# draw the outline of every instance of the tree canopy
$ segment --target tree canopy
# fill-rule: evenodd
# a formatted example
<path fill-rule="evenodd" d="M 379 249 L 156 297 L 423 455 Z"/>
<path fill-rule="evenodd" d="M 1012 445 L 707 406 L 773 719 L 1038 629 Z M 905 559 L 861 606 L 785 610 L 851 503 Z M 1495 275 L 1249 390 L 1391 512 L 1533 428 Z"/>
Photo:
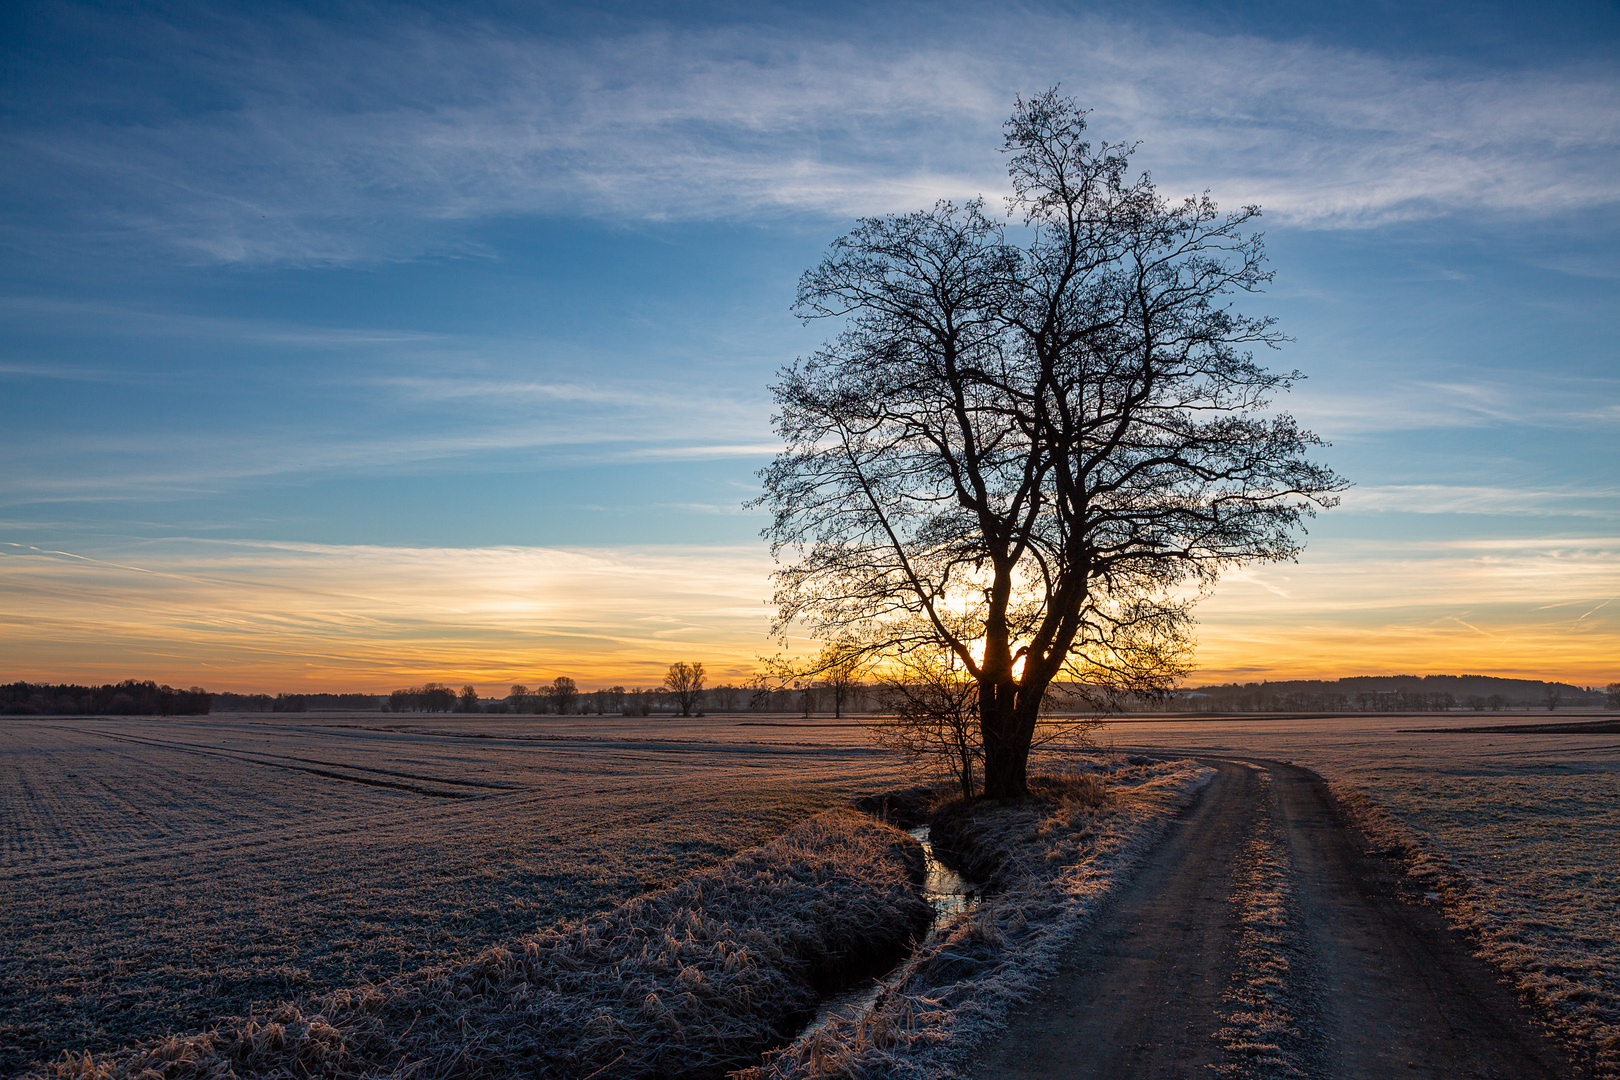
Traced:
<path fill-rule="evenodd" d="M 798 622 L 824 640 L 854 640 L 871 655 L 943 647 L 976 682 L 987 795 L 1022 795 L 1030 743 L 1047 689 L 1059 677 L 1143 692 L 1162 690 L 1188 669 L 1190 599 L 1231 566 L 1296 556 L 1302 517 L 1334 503 L 1340 479 L 1305 456 L 1319 440 L 1269 404 L 1300 375 L 1269 372 L 1251 352 L 1284 342 L 1272 319 L 1237 312 L 1230 298 L 1256 292 L 1270 280 L 1253 205 L 1223 215 L 1207 195 L 1175 202 L 1160 197 L 1148 175 L 1129 175 L 1130 146 L 1086 140 L 1086 112 L 1051 90 L 1017 104 L 1004 132 L 1013 191 L 1006 220 L 991 217 L 981 200 L 862 221 L 801 279 L 795 311 L 805 319 L 840 319 L 841 329 L 821 350 L 783 370 L 773 388 L 783 450 L 762 474 L 777 574 L 778 629 Z"/>

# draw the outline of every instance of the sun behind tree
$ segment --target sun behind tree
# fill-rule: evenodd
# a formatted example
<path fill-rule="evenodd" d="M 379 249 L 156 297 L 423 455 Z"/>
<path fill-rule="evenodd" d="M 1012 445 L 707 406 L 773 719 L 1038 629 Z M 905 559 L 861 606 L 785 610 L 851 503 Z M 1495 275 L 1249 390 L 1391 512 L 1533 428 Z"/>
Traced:
<path fill-rule="evenodd" d="M 944 648 L 975 682 L 986 795 L 1024 795 L 1029 751 L 1048 688 L 1060 678 L 1138 695 L 1162 694 L 1187 670 L 1191 647 L 1190 597 L 1231 566 L 1295 557 L 1301 518 L 1334 502 L 1342 480 L 1304 456 L 1319 441 L 1268 402 L 1300 376 L 1268 372 L 1247 350 L 1284 342 L 1271 319 L 1237 313 L 1226 298 L 1258 291 L 1269 279 L 1253 206 L 1222 215 L 1208 196 L 1172 204 L 1144 176 L 1129 178 L 1130 145 L 1087 142 L 1085 111 L 1053 91 L 1019 102 L 1005 128 L 1012 183 L 1011 224 L 988 217 L 981 201 L 862 221 L 801 279 L 795 311 L 804 318 L 840 318 L 843 330 L 820 351 L 782 371 L 773 391 L 784 449 L 762 474 L 773 554 L 794 556 L 777 572 L 778 633 L 797 623 L 822 641 L 849 640 L 874 661 Z"/>

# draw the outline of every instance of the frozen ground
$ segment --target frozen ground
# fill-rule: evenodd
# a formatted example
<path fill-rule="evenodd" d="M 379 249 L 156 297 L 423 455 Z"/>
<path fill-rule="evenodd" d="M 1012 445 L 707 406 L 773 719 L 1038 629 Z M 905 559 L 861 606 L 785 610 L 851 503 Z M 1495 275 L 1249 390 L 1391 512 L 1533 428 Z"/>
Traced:
<path fill-rule="evenodd" d="M 746 726 L 733 720 L 339 715 L 258 716 L 179 719 L 6 719 L 0 722 L 0 1077 L 65 1048 L 112 1049 L 138 1038 L 199 1029 L 249 1008 L 469 956 L 488 945 L 674 882 L 854 794 L 893 786 L 899 775 L 890 759 L 868 748 L 857 727 Z"/>
<path fill-rule="evenodd" d="M 266 715 L 188 719 L 0 720 L 0 1077 L 67 1046 L 109 1049 L 149 1035 L 198 1029 L 251 1007 L 471 956 L 487 945 L 678 880 L 853 794 L 895 786 L 905 774 L 867 744 L 859 723 L 755 718 L 663 719 Z M 1365 794 L 1423 846 L 1450 915 L 1477 928 L 1487 952 L 1515 975 L 1524 991 L 1561 1012 L 1591 1045 L 1620 1049 L 1620 925 L 1620 737 L 1607 735 L 1406 734 L 1398 729 L 1490 723 L 1489 713 L 1320 719 L 1161 720 L 1109 724 L 1102 743 L 1293 760 Z"/>
<path fill-rule="evenodd" d="M 1451 919 L 1475 931 L 1483 954 L 1511 973 L 1520 990 L 1563 1019 L 1565 1029 L 1596 1053 L 1604 1075 L 1620 1074 L 1620 738 L 1612 734 L 1554 735 L 1412 732 L 1407 729 L 1566 721 L 1599 717 L 1433 713 L 1322 719 L 1171 720 L 1110 723 L 1100 737 L 1121 746 L 1150 746 L 1291 760 L 1321 772 L 1343 792 L 1359 791 L 1394 818 L 1397 832 L 1418 843 L 1414 869 L 1431 873 Z"/>

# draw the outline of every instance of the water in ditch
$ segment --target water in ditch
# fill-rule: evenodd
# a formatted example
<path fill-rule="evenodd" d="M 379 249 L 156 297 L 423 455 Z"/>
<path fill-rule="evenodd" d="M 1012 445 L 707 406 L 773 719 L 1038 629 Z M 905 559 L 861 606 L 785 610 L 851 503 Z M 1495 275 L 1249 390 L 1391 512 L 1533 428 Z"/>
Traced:
<path fill-rule="evenodd" d="M 976 907 L 981 895 L 981 886 L 964 878 L 937 859 L 930 838 L 930 827 L 926 825 L 908 830 L 908 834 L 920 842 L 925 858 L 925 879 L 922 886 L 924 897 L 934 909 L 934 918 L 930 933 L 958 913 Z M 861 1014 L 870 1007 L 882 991 L 898 981 L 909 954 L 882 976 L 861 982 L 823 1000 L 815 1015 L 795 1039 L 802 1041 L 836 1017 L 850 1018 Z"/>

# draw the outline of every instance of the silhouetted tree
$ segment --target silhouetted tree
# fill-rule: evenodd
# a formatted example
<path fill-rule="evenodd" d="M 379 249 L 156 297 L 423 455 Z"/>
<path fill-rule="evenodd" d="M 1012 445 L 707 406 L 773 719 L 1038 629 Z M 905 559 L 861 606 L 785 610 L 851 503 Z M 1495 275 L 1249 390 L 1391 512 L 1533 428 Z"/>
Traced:
<path fill-rule="evenodd" d="M 825 645 L 818 658 L 822 684 L 829 692 L 833 701 L 835 718 L 841 718 L 843 709 L 852 694 L 859 688 L 861 677 L 867 663 L 867 655 L 857 644 L 848 640 L 841 640 Z"/>
<path fill-rule="evenodd" d="M 481 711 L 481 706 L 476 688 L 471 685 L 464 685 L 459 697 L 459 711 L 466 713 L 476 713 Z"/>
<path fill-rule="evenodd" d="M 702 663 L 690 664 L 683 662 L 676 662 L 669 666 L 662 688 L 673 696 L 680 710 L 680 716 L 689 717 L 702 698 L 705 675 Z"/>
<path fill-rule="evenodd" d="M 1556 686 L 1550 686 L 1545 690 L 1544 702 L 1548 711 L 1554 711 L 1559 707 L 1562 702 L 1563 698 L 1562 690 Z"/>
<path fill-rule="evenodd" d="M 578 695 L 577 685 L 572 678 L 565 676 L 557 676 L 553 681 L 549 689 L 549 695 L 556 711 L 560 716 L 570 712 Z"/>
<path fill-rule="evenodd" d="M 1018 105 L 1006 128 L 1018 247 L 978 201 L 900 216 L 865 219 L 801 280 L 796 309 L 802 317 L 846 319 L 836 339 L 782 373 L 773 389 L 784 450 L 762 474 L 773 552 L 797 553 L 777 574 L 778 631 L 800 622 L 823 641 L 851 635 L 870 656 L 938 646 L 950 650 L 976 682 L 987 795 L 1024 795 L 1029 751 L 1048 686 L 1061 675 L 1138 695 L 1163 694 L 1187 668 L 1191 615 L 1174 597 L 1188 582 L 1210 585 L 1225 567 L 1295 556 L 1300 519 L 1334 500 L 1341 480 L 1304 456 L 1318 441 L 1286 415 L 1270 415 L 1269 399 L 1299 376 L 1267 372 L 1247 350 L 1284 341 L 1270 319 L 1239 314 L 1226 297 L 1258 291 L 1268 280 L 1255 206 L 1222 215 L 1207 197 L 1174 204 L 1160 198 L 1148 177 L 1128 177 L 1130 146 L 1085 141 L 1086 113 L 1050 91 Z"/>
<path fill-rule="evenodd" d="M 979 732 L 978 681 L 957 663 L 953 654 L 940 650 L 914 650 L 900 656 L 879 673 L 879 697 L 888 714 L 873 721 L 870 730 L 874 741 L 928 767 L 941 766 L 955 781 L 965 799 L 975 795 L 975 777 L 984 756 Z"/>

